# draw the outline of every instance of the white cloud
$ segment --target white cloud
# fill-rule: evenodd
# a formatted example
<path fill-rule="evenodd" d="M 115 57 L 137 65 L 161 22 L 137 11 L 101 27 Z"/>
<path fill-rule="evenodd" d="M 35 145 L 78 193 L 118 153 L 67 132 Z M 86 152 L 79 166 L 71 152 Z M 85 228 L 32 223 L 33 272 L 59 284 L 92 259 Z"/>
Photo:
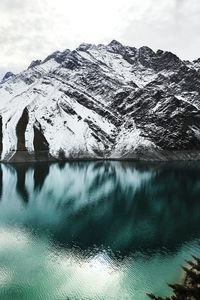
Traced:
<path fill-rule="evenodd" d="M 161 48 L 159 49 L 169 50 L 175 53 L 185 59 L 194 59 L 200 57 L 200 21 L 199 17 L 200 9 L 200 2 L 197 0 L 153 0 L 149 1 L 145 1 L 149 3 L 148 10 L 143 10 L 143 13 L 136 19 L 131 19 L 130 23 L 128 24 L 126 32 L 123 32 L 123 37 L 125 42 L 129 43 L 131 36 L 137 46 L 143 45 L 147 45 L 155 49 Z"/>
<path fill-rule="evenodd" d="M 43 58 L 55 50 L 69 48 L 74 48 L 83 42 L 98 43 L 108 43 L 111 39 L 116 39 L 126 44 L 134 46 L 148 45 L 154 49 L 158 48 L 171 50 L 179 55 L 183 58 L 194 59 L 200 56 L 200 0 L 80 0 L 0 0 L 0 43 L 1 47 L 0 62 L 0 71 L 5 70 L 18 71 L 28 66 L 32 59 Z"/>

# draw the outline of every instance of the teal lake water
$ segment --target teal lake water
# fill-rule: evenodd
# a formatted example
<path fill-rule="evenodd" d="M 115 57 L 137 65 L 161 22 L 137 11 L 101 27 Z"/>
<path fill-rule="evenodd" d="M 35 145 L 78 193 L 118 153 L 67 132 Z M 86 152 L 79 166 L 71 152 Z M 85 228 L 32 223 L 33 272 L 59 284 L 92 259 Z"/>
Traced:
<path fill-rule="evenodd" d="M 133 300 L 147 300 L 146 292 L 152 292 L 161 296 L 170 295 L 170 290 L 166 285 L 180 280 L 182 276 L 181 267 L 185 259 L 191 258 L 191 254 L 200 255 L 198 244 L 200 237 L 200 163 L 174 163 L 158 164 L 126 162 L 109 162 L 78 162 L 58 164 L 39 163 L 34 165 L 28 164 L 0 164 L 0 300 L 7 300 Z"/>

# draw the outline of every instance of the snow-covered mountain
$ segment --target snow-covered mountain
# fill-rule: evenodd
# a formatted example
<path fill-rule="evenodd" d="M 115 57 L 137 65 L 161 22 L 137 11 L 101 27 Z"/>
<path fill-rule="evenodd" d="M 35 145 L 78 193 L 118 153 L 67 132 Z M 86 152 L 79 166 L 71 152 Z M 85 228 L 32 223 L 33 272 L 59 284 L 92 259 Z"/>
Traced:
<path fill-rule="evenodd" d="M 39 60 L 33 61 L 28 69 L 17 75 L 7 72 L 0 84 L 0 149 L 2 161 L 12 161 L 37 160 L 98 158 L 115 159 L 125 159 L 129 158 L 138 159 L 196 159 L 200 157 L 200 59 L 192 62 L 180 60 L 174 53 L 159 50 L 155 52 L 147 47 L 136 48 L 123 45 L 114 40 L 108 45 L 101 45 L 82 44 L 74 51 L 66 50 L 62 52 L 57 51 L 49 56 L 43 61 Z"/>

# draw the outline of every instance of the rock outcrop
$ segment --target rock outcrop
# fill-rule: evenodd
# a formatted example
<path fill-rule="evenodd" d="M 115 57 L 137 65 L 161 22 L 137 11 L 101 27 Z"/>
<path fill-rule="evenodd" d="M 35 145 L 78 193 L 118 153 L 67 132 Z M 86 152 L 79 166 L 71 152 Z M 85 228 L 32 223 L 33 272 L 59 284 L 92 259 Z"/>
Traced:
<path fill-rule="evenodd" d="M 200 159 L 200 66 L 199 59 L 193 62 L 183 61 L 171 52 L 159 50 L 155 52 L 147 47 L 136 48 L 123 45 L 116 41 L 112 41 L 109 45 L 101 45 L 82 44 L 75 50 L 57 51 L 47 57 L 44 61 L 36 60 L 29 65 L 28 69 L 17 75 L 8 72 L 0 84 L 0 149 L 2 161 L 12 161 L 58 159 L 151 159 L 157 160 Z"/>

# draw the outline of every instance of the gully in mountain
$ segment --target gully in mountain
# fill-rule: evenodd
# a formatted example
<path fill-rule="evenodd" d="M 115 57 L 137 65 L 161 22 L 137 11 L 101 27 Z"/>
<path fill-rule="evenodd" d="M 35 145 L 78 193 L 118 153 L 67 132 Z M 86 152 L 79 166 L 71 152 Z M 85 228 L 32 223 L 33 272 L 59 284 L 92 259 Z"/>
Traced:
<path fill-rule="evenodd" d="M 137 48 L 125 46 L 114 40 L 109 45 L 101 45 L 83 44 L 73 51 L 68 50 L 55 52 L 42 61 L 37 59 L 24 71 L 17 75 L 10 73 L 6 75 L 0 84 L 0 92 L 1 132 L 0 137 L 1 161 L 9 161 L 77 159 L 124 159 L 177 160 L 200 159 L 200 65 L 198 60 L 193 62 L 183 61 L 174 54 L 170 52 L 159 50 L 155 52 L 148 47 Z"/>

